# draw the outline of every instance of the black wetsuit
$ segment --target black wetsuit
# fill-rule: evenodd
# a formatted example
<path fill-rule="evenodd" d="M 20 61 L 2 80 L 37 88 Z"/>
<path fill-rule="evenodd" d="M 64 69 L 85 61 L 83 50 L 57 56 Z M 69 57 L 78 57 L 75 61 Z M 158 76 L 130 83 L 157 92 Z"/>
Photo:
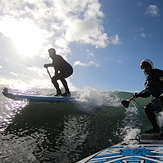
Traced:
<path fill-rule="evenodd" d="M 58 80 L 60 80 L 62 83 L 65 89 L 65 91 L 69 93 L 69 89 L 67 83 L 68 82 L 64 79 L 70 76 L 71 74 L 72 76 L 73 70 L 73 69 L 71 65 L 66 61 L 64 60 L 62 56 L 58 55 L 55 55 L 55 59 L 54 57 L 52 64 L 53 65 L 55 70 L 55 74 L 52 78 L 52 82 L 54 85 L 57 91 L 57 93 L 61 94 L 61 89 L 60 91 L 59 85 L 57 81 Z"/>
<path fill-rule="evenodd" d="M 161 95 L 163 92 L 163 71 L 159 69 L 152 69 L 151 73 L 147 76 L 145 83 L 145 90 L 138 94 L 140 95 L 137 96 L 142 97 L 149 97 L 151 95 L 156 98 L 160 97 L 160 99 L 163 105 L 163 96 L 160 96 Z M 159 127 L 156 120 L 155 112 L 157 112 L 156 108 L 154 108 L 154 106 L 152 102 L 152 101 L 144 107 L 146 114 L 152 125 L 154 130 L 158 130 Z"/>

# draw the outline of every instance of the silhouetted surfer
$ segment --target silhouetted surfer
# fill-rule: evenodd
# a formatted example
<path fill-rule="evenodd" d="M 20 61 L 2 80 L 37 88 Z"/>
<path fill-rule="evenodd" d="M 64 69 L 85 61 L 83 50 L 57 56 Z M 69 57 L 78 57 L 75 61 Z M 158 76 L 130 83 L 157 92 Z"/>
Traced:
<path fill-rule="evenodd" d="M 73 69 L 71 65 L 66 61 L 64 60 L 62 56 L 56 54 L 56 50 L 53 48 L 51 48 L 48 50 L 50 58 L 52 59 L 52 63 L 46 64 L 43 66 L 46 68 L 50 67 L 54 67 L 55 71 L 55 75 L 51 78 L 52 80 L 52 82 L 54 86 L 55 87 L 57 92 L 55 96 L 70 96 L 71 94 L 68 87 L 67 81 L 64 79 L 68 77 L 73 74 Z M 65 93 L 62 94 L 58 84 L 57 80 L 60 80 L 62 83 L 65 89 Z"/>

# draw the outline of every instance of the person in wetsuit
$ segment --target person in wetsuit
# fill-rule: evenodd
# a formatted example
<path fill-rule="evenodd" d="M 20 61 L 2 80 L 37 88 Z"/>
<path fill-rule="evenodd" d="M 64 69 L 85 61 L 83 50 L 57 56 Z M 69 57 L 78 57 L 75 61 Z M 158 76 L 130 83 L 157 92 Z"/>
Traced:
<path fill-rule="evenodd" d="M 55 71 L 55 75 L 52 78 L 52 82 L 54 86 L 55 87 L 57 92 L 55 96 L 70 96 L 71 94 L 68 87 L 67 81 L 64 79 L 68 77 L 73 74 L 73 69 L 71 65 L 65 60 L 64 60 L 62 56 L 56 54 L 56 50 L 53 48 L 51 48 L 48 50 L 50 58 L 52 59 L 52 63 L 46 64 L 44 64 L 45 69 L 46 68 L 50 67 L 54 67 Z M 65 93 L 62 94 L 58 84 L 57 80 L 60 80 L 62 83 L 65 89 Z"/>
<path fill-rule="evenodd" d="M 139 93 L 135 93 L 134 96 L 135 98 L 140 97 L 144 97 L 146 98 L 150 96 L 152 96 L 156 99 L 153 100 L 148 104 L 144 107 L 145 111 L 146 114 L 148 118 L 152 125 L 152 128 L 148 130 L 144 131 L 147 133 L 151 133 L 160 132 L 160 128 L 158 124 L 157 125 L 156 117 L 155 113 L 159 113 L 161 110 L 162 112 L 163 96 L 159 96 L 163 93 L 163 70 L 158 69 L 154 69 L 154 66 L 151 60 L 149 59 L 144 59 L 140 64 L 141 69 L 143 70 L 145 75 L 146 75 L 145 88 L 144 90 Z"/>

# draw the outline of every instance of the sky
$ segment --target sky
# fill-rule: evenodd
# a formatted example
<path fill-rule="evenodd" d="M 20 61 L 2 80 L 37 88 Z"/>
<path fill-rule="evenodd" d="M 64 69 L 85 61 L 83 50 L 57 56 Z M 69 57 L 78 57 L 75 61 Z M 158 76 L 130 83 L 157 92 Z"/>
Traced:
<path fill-rule="evenodd" d="M 49 48 L 55 48 L 57 53 L 65 58 L 73 67 L 74 71 L 73 75 L 66 79 L 72 91 L 89 87 L 101 91 L 113 91 L 117 90 L 124 91 L 140 91 L 144 89 L 144 84 L 145 76 L 140 68 L 140 62 L 147 58 L 152 60 L 155 68 L 163 69 L 163 5 L 162 0 L 73 0 L 22 0 L 0 0 L 0 83 L 21 88 L 25 85 L 33 87 L 47 87 L 54 88 L 45 68 L 42 66 L 46 63 L 51 63 L 48 53 Z M 54 68 L 48 68 L 52 76 L 54 73 Z"/>

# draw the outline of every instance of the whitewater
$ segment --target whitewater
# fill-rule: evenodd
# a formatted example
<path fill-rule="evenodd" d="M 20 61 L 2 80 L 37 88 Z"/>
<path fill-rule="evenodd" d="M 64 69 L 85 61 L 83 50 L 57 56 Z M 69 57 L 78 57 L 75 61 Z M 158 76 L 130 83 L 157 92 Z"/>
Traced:
<path fill-rule="evenodd" d="M 78 97 L 78 100 L 71 102 L 44 103 L 40 102 L 30 102 L 26 100 L 14 100 L 6 98 L 0 93 L 0 162 L 7 163 L 11 162 L 16 163 L 74 163 L 96 152 L 121 142 L 129 143 L 138 141 L 138 135 L 146 129 L 151 127 L 143 108 L 151 99 L 147 99 L 139 98 L 135 101 L 131 101 L 128 108 L 124 108 L 121 103 L 122 100 L 131 98 L 133 94 L 129 92 L 113 91 L 101 91 L 91 88 L 85 88 L 85 89 L 72 92 L 72 96 Z M 32 95 L 45 95 L 50 96 L 54 94 L 54 89 L 31 88 L 25 89 L 13 88 L 9 88 L 9 92 L 14 93 L 18 93 Z M 160 127 L 162 127 L 163 117 L 162 112 L 157 115 L 157 117 Z M 1 92 L 2 92 L 3 88 L 8 86 L 0 85 Z"/>

